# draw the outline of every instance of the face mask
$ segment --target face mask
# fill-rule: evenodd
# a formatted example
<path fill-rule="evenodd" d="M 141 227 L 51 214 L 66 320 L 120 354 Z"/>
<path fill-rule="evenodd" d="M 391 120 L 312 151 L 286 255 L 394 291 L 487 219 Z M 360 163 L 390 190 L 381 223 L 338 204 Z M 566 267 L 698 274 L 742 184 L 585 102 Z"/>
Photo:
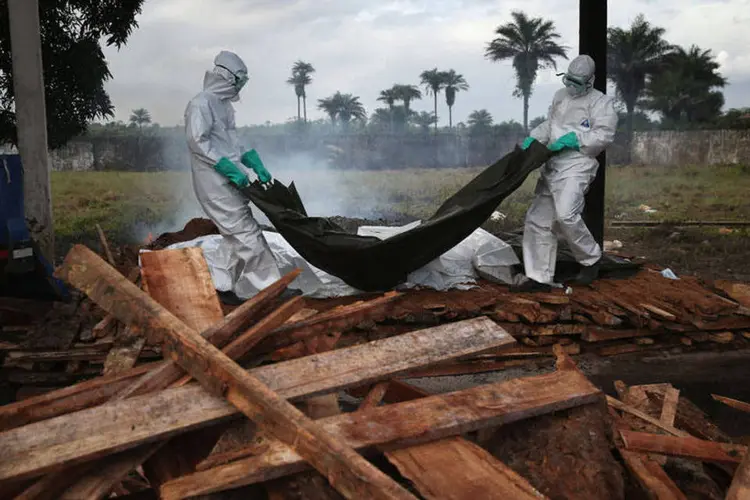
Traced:
<path fill-rule="evenodd" d="M 247 83 L 249 79 L 248 75 L 244 72 L 235 73 L 223 66 L 219 65 L 217 66 L 224 69 L 229 72 L 232 76 L 234 80 L 233 85 L 236 90 L 238 94 Z"/>
<path fill-rule="evenodd" d="M 580 96 L 584 94 L 589 90 L 590 86 L 589 82 L 585 81 L 578 77 L 569 74 L 565 74 L 562 79 L 563 83 L 566 87 L 570 96 Z"/>

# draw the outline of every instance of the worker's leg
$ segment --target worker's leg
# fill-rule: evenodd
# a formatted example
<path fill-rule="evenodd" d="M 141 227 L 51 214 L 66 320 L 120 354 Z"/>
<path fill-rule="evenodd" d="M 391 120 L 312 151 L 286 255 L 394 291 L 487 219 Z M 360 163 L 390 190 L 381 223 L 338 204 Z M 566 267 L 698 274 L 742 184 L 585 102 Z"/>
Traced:
<path fill-rule="evenodd" d="M 232 249 L 236 263 L 234 269 L 234 284 L 233 291 L 239 298 L 244 299 L 251 297 L 280 279 L 281 275 L 279 268 L 259 225 L 252 216 L 248 215 L 249 219 L 244 225 L 248 230 L 243 232 L 223 236 Z"/>
<path fill-rule="evenodd" d="M 602 254 L 601 248 L 591 234 L 582 217 L 585 202 L 584 198 L 592 179 L 591 175 L 572 175 L 562 179 L 558 179 L 550 186 L 557 216 L 557 226 L 561 235 L 567 242 L 574 257 L 582 266 L 589 267 L 595 265 L 600 261 Z"/>
<path fill-rule="evenodd" d="M 547 284 L 553 283 L 554 279 L 557 249 L 557 238 L 553 231 L 553 225 L 556 216 L 553 198 L 544 179 L 540 177 L 535 192 L 536 196 L 526 216 L 523 239 L 523 257 L 526 276 L 537 282 Z"/>

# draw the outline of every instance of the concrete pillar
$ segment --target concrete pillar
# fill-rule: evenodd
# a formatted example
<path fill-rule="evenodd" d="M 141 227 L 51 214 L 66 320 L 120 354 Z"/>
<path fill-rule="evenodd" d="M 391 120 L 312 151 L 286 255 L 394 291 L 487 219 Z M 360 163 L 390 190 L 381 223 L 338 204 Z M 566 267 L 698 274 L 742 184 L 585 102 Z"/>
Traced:
<path fill-rule="evenodd" d="M 25 214 L 28 226 L 34 239 L 38 243 L 43 255 L 50 263 L 54 263 L 54 233 L 51 204 L 50 169 L 48 157 L 44 86 L 41 47 L 38 0 L 8 0 L 12 58 L 18 138 L 18 147 L 24 170 L 24 192 Z"/>
<path fill-rule="evenodd" d="M 606 61 L 607 53 L 607 0 L 580 0 L 579 25 L 579 53 L 591 56 L 596 63 L 595 88 L 606 93 L 607 73 Z M 602 246 L 604 237 L 605 178 L 606 154 L 602 153 L 598 158 L 600 165 L 597 175 L 589 190 L 586 197 L 583 217 L 590 231 L 598 243 Z"/>

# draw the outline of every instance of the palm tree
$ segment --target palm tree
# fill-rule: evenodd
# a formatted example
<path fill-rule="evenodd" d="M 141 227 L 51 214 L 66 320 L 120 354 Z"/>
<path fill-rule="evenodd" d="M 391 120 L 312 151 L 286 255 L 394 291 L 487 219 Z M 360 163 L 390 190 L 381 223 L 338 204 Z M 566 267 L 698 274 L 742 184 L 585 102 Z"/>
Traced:
<path fill-rule="evenodd" d="M 338 93 L 330 97 L 318 100 L 318 108 L 324 112 L 329 116 L 332 125 L 335 126 L 336 121 L 338 114 L 338 103 L 336 99 Z"/>
<path fill-rule="evenodd" d="M 129 119 L 130 123 L 137 126 L 142 131 L 144 125 L 150 124 L 152 121 L 149 111 L 144 108 L 140 108 L 132 111 L 131 115 Z"/>
<path fill-rule="evenodd" d="M 435 122 L 435 131 L 437 134 L 437 122 L 438 118 L 437 111 L 437 99 L 440 92 L 445 86 L 445 73 L 438 70 L 436 67 L 431 70 L 426 70 L 421 73 L 420 77 L 422 85 L 423 85 L 428 93 L 432 93 L 434 97 L 434 112 L 436 121 Z"/>
<path fill-rule="evenodd" d="M 493 124 L 493 118 L 489 111 L 484 109 L 474 111 L 469 115 L 468 120 L 468 124 L 470 128 L 475 129 L 489 129 Z"/>
<path fill-rule="evenodd" d="M 672 122 L 683 122 L 689 123 L 713 121 L 719 117 L 724 103 L 723 93 L 714 89 L 724 87 L 728 81 L 718 73 L 719 65 L 714 58 L 710 50 L 703 50 L 694 45 L 687 50 L 679 46 L 672 52 L 663 57 L 663 71 L 657 73 L 652 76 L 646 87 L 646 105 L 649 109 L 660 112 L 665 119 Z"/>
<path fill-rule="evenodd" d="M 512 14 L 514 21 L 500 26 L 494 31 L 499 36 L 488 44 L 484 56 L 493 61 L 502 61 L 508 59 L 512 59 L 517 78 L 517 86 L 513 95 L 517 97 L 523 97 L 523 122 L 524 130 L 528 132 L 528 104 L 539 69 L 547 67 L 558 68 L 554 57 L 561 57 L 567 60 L 567 48 L 557 43 L 560 36 L 555 29 L 554 23 L 540 18 L 529 18 L 525 13 L 516 10 Z"/>
<path fill-rule="evenodd" d="M 455 103 L 456 93 L 460 91 L 465 91 L 469 89 L 469 86 L 462 74 L 458 74 L 452 69 L 443 74 L 444 79 L 446 102 L 449 109 L 449 128 L 452 128 L 452 108 Z"/>
<path fill-rule="evenodd" d="M 422 98 L 422 93 L 415 85 L 395 84 L 392 89 L 396 96 L 396 100 L 402 101 L 407 115 L 411 113 L 410 107 L 411 100 L 418 100 Z"/>
<path fill-rule="evenodd" d="M 347 128 L 351 120 L 366 121 L 367 115 L 364 107 L 359 100 L 359 97 L 348 93 L 344 94 L 337 92 L 335 96 L 338 107 L 338 116 L 344 127 Z"/>
<path fill-rule="evenodd" d="M 287 81 L 288 84 L 294 86 L 298 105 L 298 120 L 302 120 L 302 114 L 300 110 L 300 101 L 302 101 L 302 106 L 304 113 L 304 121 L 307 122 L 306 105 L 306 86 L 312 84 L 312 79 L 311 74 L 315 72 L 314 67 L 309 63 L 299 60 L 292 66 L 292 74 Z"/>
<path fill-rule="evenodd" d="M 673 46 L 663 39 L 665 29 L 653 26 L 640 14 L 635 19 L 628 30 L 614 27 L 608 29 L 608 49 L 607 64 L 608 78 L 614 83 L 617 95 L 626 106 L 626 131 L 627 143 L 630 144 L 632 139 L 635 107 L 645 91 L 648 79 L 658 71 L 663 64 L 663 58 L 673 50 Z"/>
<path fill-rule="evenodd" d="M 427 112 L 423 111 L 411 117 L 411 122 L 420 127 L 421 127 L 422 131 L 426 133 L 429 131 L 429 127 L 433 125 L 436 121 L 434 114 Z"/>
<path fill-rule="evenodd" d="M 366 121 L 366 112 L 358 97 L 351 94 L 343 94 L 338 91 L 335 94 L 327 98 L 319 100 L 318 108 L 324 111 L 329 117 L 333 125 L 335 125 L 337 118 L 345 128 L 349 126 L 348 125 L 352 119 L 362 121 Z"/>
<path fill-rule="evenodd" d="M 394 114 L 393 112 L 394 108 L 394 104 L 398 97 L 396 93 L 393 88 L 382 91 L 377 99 L 379 101 L 385 102 L 388 106 L 391 121 L 390 124 L 391 131 L 393 131 L 393 118 Z"/>

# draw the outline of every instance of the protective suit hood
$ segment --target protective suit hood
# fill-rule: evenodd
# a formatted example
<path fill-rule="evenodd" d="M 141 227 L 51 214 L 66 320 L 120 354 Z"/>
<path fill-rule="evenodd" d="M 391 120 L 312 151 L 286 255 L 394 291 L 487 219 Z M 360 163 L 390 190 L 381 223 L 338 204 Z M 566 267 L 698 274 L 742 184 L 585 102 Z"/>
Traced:
<path fill-rule="evenodd" d="M 237 101 L 239 98 L 239 93 L 247 80 L 247 68 L 245 64 L 237 54 L 227 51 L 222 51 L 216 57 L 214 61 L 215 66 L 212 71 L 207 71 L 205 75 L 203 87 L 204 91 L 214 94 L 223 100 Z"/>
<path fill-rule="evenodd" d="M 571 95 L 575 97 L 585 95 L 592 90 L 595 79 L 595 62 L 589 55 L 579 55 L 570 62 L 567 72 L 563 75 L 563 82 Z"/>

